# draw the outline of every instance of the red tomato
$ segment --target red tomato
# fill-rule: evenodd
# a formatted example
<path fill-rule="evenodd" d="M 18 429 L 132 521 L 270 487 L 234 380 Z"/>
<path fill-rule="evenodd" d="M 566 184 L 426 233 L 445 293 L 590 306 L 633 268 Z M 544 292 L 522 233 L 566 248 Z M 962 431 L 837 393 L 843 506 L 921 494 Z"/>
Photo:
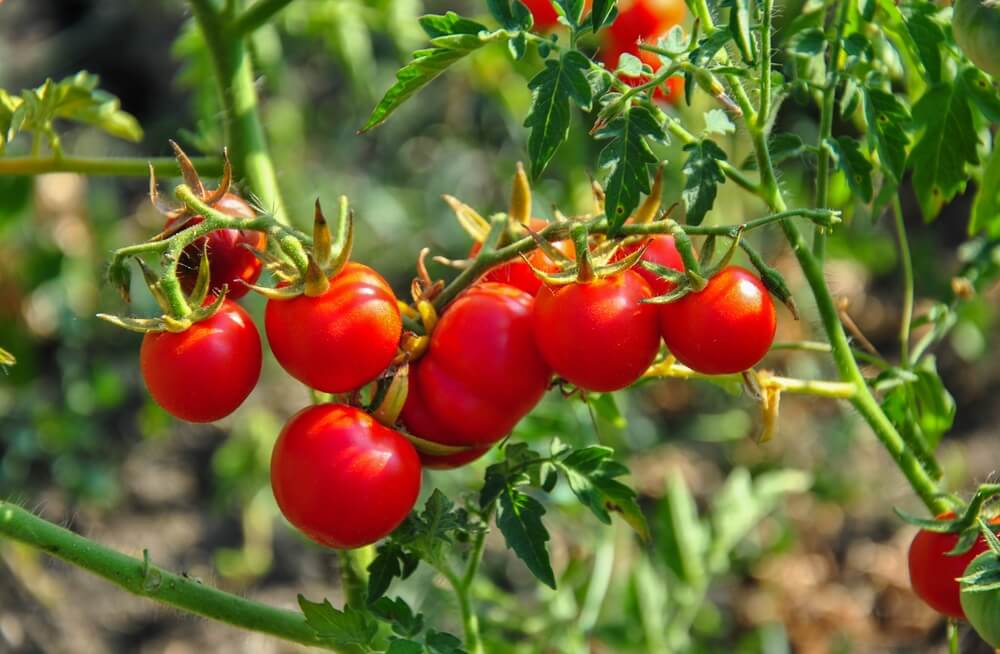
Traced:
<path fill-rule="evenodd" d="M 260 375 L 262 359 L 260 337 L 249 315 L 237 304 L 226 299 L 217 313 L 179 333 L 164 332 L 148 333 L 143 338 L 140 354 L 140 368 L 146 386 L 154 400 L 173 416 L 192 422 L 211 422 L 227 416 L 240 406 L 256 385 Z"/>
<path fill-rule="evenodd" d="M 547 32 L 559 26 L 558 19 L 558 15 L 552 3 L 552 0 L 520 0 L 530 11 L 534 20 L 534 30 L 540 32 Z M 592 0 L 585 0 L 585 4 L 583 13 L 584 17 L 590 10 Z"/>
<path fill-rule="evenodd" d="M 447 308 L 433 331 L 427 353 L 410 368 L 408 397 L 402 412 L 402 421 L 411 433 L 423 439 L 447 445 L 479 447 L 479 451 L 444 457 L 422 455 L 425 465 L 432 467 L 454 467 L 475 458 L 510 432 L 523 416 L 530 412 L 547 389 L 551 373 L 540 354 L 534 340 L 531 323 L 533 297 L 506 284 L 481 283 L 467 289 Z"/>
<path fill-rule="evenodd" d="M 681 23 L 686 15 L 686 6 L 684 0 L 634 0 L 630 3 L 625 0 L 619 0 L 619 14 L 609 28 L 609 34 L 618 44 L 631 44 L 641 40 L 652 40 L 664 34 L 672 27 Z"/>
<path fill-rule="evenodd" d="M 312 297 L 303 295 L 287 300 L 270 299 L 267 303 L 265 314 L 265 328 L 270 346 L 277 360 L 290 375 L 310 387 L 323 392 L 340 393 L 355 390 L 372 381 L 387 368 L 396 354 L 402 326 L 396 299 L 387 282 L 377 272 L 366 266 L 352 262 L 331 279 L 329 288 L 322 296 Z"/>
<path fill-rule="evenodd" d="M 648 239 L 646 249 L 642 257 L 642 261 L 646 261 L 679 271 L 684 271 L 684 264 L 675 244 L 674 237 L 669 235 L 657 235 Z M 644 278 L 649 283 L 654 295 L 662 295 L 668 293 L 674 285 L 655 273 L 645 268 L 639 263 L 632 269 Z M 612 259 L 614 261 L 619 261 L 640 248 L 642 243 L 620 248 Z"/>
<path fill-rule="evenodd" d="M 680 361 L 692 369 L 705 374 L 726 374 L 744 371 L 758 363 L 768 351 L 773 341 L 776 328 L 775 308 L 768 292 L 759 279 L 746 269 L 736 266 L 728 266 L 712 278 L 702 291 L 691 293 L 672 303 L 661 305 L 660 312 L 662 334 L 668 349 Z"/>
<path fill-rule="evenodd" d="M 503 283 L 518 288 L 533 296 L 541 286 L 542 282 L 533 271 L 531 266 L 544 272 L 553 273 L 559 270 L 558 266 L 539 248 L 526 255 L 532 266 L 519 258 L 499 265 L 491 269 L 482 277 L 480 281 Z M 564 240 L 552 244 L 559 250 L 570 257 L 575 257 L 575 248 L 571 240 Z M 540 231 L 547 227 L 549 223 L 543 219 L 533 218 L 530 225 L 533 230 Z M 470 249 L 469 257 L 474 257 L 481 250 L 481 243 L 474 243 Z"/>
<path fill-rule="evenodd" d="M 536 295 L 533 325 L 536 341 L 544 358 L 557 374 L 582 389 L 593 391 L 614 391 L 625 387 L 636 381 L 653 361 L 659 349 L 660 340 L 655 306 L 639 302 L 652 296 L 650 285 L 637 273 L 629 270 L 620 274 L 586 283 L 576 282 L 555 288 L 544 286 Z"/>
<path fill-rule="evenodd" d="M 244 296 L 249 290 L 243 282 L 254 284 L 260 276 L 262 264 L 243 244 L 261 251 L 266 247 L 266 237 L 264 233 L 252 230 L 225 229 L 214 231 L 184 248 L 178 264 L 178 277 L 184 290 L 189 293 L 195 286 L 203 250 L 207 247 L 209 256 L 211 293 L 217 293 L 224 284 L 228 284 L 228 297 L 235 300 Z M 212 207 L 228 215 L 241 218 L 253 218 L 257 215 L 248 203 L 235 194 L 227 193 Z M 205 219 L 199 215 L 194 217 L 187 223 L 190 227 L 201 222 Z M 164 227 L 171 228 L 179 219 L 169 219 Z"/>
<path fill-rule="evenodd" d="M 958 534 L 950 533 L 939 533 L 920 529 L 911 543 L 908 554 L 908 562 L 911 585 L 915 593 L 928 605 L 943 615 L 964 620 L 966 617 L 960 602 L 960 586 L 956 579 L 963 576 L 965 569 L 976 556 L 989 548 L 982 535 L 965 554 L 957 556 L 949 556 L 945 554 L 953 549 L 959 538 Z M 936 517 L 940 520 L 953 519 L 956 515 L 950 511 Z M 999 519 L 995 518 L 990 522 L 997 523 Z"/>
<path fill-rule="evenodd" d="M 627 53 L 637 57 L 652 68 L 654 73 L 660 69 L 662 62 L 656 54 L 645 50 L 640 50 L 637 41 L 623 47 L 617 46 L 613 40 L 604 45 L 601 49 L 601 60 L 606 68 L 613 71 L 617 68 L 619 60 L 622 54 Z M 664 84 L 657 87 L 654 92 L 654 99 L 676 105 L 682 101 L 684 96 L 684 78 L 678 74 L 668 78 Z M 636 77 L 632 77 L 621 75 L 620 79 L 627 84 L 634 87 L 648 82 L 650 78 L 643 75 Z"/>
<path fill-rule="evenodd" d="M 278 437 L 271 457 L 271 484 L 279 508 L 288 521 L 318 543 L 338 549 L 356 548 L 373 543 L 387 535 L 400 524 L 414 506 L 420 490 L 421 476 L 419 459 L 413 446 L 399 433 L 378 423 L 369 415 L 353 407 L 337 404 L 324 404 L 305 408 L 291 418 Z"/>

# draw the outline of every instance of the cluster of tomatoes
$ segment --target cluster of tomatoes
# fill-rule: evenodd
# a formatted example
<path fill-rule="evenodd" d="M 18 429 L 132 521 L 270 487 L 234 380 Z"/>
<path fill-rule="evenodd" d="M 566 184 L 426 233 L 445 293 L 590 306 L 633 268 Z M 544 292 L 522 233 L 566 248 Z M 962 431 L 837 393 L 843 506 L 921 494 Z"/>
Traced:
<path fill-rule="evenodd" d="M 705 288 L 666 305 L 644 302 L 673 289 L 672 283 L 641 266 L 580 277 L 559 285 L 543 282 L 533 269 L 554 271 L 557 265 L 539 248 L 523 259 L 500 264 L 456 297 L 433 322 L 419 356 L 406 357 L 401 306 L 386 280 L 368 266 L 350 261 L 331 272 L 323 292 L 267 299 L 264 323 L 269 348 L 286 372 L 310 388 L 343 399 L 391 375 L 405 361 L 408 366 L 405 401 L 385 426 L 347 400 L 308 407 L 289 420 L 273 448 L 271 475 L 274 494 L 285 517 L 314 540 L 336 548 L 352 548 L 376 541 L 397 526 L 411 509 L 420 491 L 421 467 L 454 468 L 477 458 L 506 436 L 537 403 L 556 377 L 583 391 L 608 392 L 624 388 L 638 380 L 655 360 L 664 341 L 675 358 L 705 374 L 734 373 L 755 365 L 768 350 L 775 332 L 775 308 L 765 287 L 747 270 L 730 265 L 711 278 Z M 232 289 L 215 314 L 182 332 L 158 331 L 145 334 L 141 352 L 141 371 L 152 397 L 171 414 L 191 422 L 212 422 L 236 410 L 256 385 L 261 369 L 261 340 L 251 318 L 235 301 L 260 274 L 260 263 L 241 244 L 264 245 L 260 232 L 225 228 L 191 244 L 185 250 L 178 276 L 183 287 L 192 288 L 198 273 L 194 264 L 208 248 L 213 290 Z M 615 257 L 640 254 L 644 260 L 679 271 L 685 269 L 672 236 L 659 235 L 622 247 Z M 228 192 L 214 206 L 236 217 L 253 216 L 251 208 Z M 569 239 L 553 245 L 569 259 L 576 251 Z M 196 216 L 175 227 L 184 228 L 201 220 Z M 535 218 L 531 223 L 540 230 L 548 224 Z"/>
<path fill-rule="evenodd" d="M 661 60 L 655 53 L 639 49 L 639 43 L 654 43 L 673 27 L 682 23 L 686 14 L 686 6 L 683 0 L 623 0 L 618 3 L 619 13 L 608 29 L 603 31 L 599 54 L 602 63 L 610 70 L 616 70 L 621 55 L 629 54 L 638 58 L 655 72 L 662 66 Z M 533 15 L 535 31 L 548 32 L 558 27 L 558 16 L 551 0 L 522 0 Z M 671 76 L 665 84 L 655 90 L 653 98 L 675 104 L 680 101 L 684 91 L 683 76 Z M 623 76 L 621 80 L 634 87 L 649 81 L 645 76 L 632 77 Z M 590 10 L 591 0 L 586 0 L 584 14 Z"/>

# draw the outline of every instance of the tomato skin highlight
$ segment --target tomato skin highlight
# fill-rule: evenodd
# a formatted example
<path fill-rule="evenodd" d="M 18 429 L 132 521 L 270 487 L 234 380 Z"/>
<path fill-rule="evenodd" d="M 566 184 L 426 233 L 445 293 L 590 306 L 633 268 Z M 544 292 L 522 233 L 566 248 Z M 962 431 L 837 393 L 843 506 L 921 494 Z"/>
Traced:
<path fill-rule="evenodd" d="M 440 457 L 420 453 L 426 466 L 454 467 L 477 457 L 510 432 L 521 419 L 532 410 L 547 389 L 551 374 L 534 341 L 531 322 L 533 298 L 525 292 L 505 284 L 483 282 L 468 288 L 444 311 L 432 334 L 427 353 L 410 368 L 409 393 L 400 416 L 408 431 L 422 439 L 452 446 L 473 447 L 480 451 Z"/>
<path fill-rule="evenodd" d="M 929 606 L 943 615 L 962 620 L 967 619 L 962 607 L 960 595 L 960 587 L 956 579 L 964 575 L 964 571 L 971 561 L 989 547 L 981 535 L 968 551 L 958 556 L 947 556 L 946 553 L 952 550 L 959 540 L 959 535 L 952 533 L 939 533 L 921 529 L 916 535 L 911 543 L 908 553 L 908 563 L 911 585 L 915 593 Z M 940 520 L 955 519 L 955 513 L 947 512 L 936 517 Z"/>
<path fill-rule="evenodd" d="M 766 288 L 756 276 L 744 268 L 730 265 L 716 274 L 702 291 L 689 293 L 677 301 L 660 306 L 660 325 L 663 338 L 670 352 L 682 363 L 702 374 L 730 374 L 744 371 L 756 365 L 770 349 L 776 330 L 776 314 L 773 302 Z"/>
<path fill-rule="evenodd" d="M 306 408 L 294 415 L 284 427 L 275 444 L 271 460 L 271 482 L 275 498 L 285 518 L 314 541 L 332 548 L 349 549 L 371 544 L 387 535 L 398 526 L 414 506 L 420 489 L 421 475 L 419 459 L 413 446 L 399 433 L 378 423 L 369 415 L 353 407 L 337 404 L 323 404 Z"/>
<path fill-rule="evenodd" d="M 645 241 L 646 249 L 642 256 L 641 261 L 646 261 L 682 272 L 684 271 L 684 263 L 678 250 L 673 235 L 655 235 Z M 643 267 L 640 262 L 631 269 L 645 279 L 652 289 L 654 296 L 663 295 L 672 290 L 675 285 L 655 273 Z M 643 243 L 621 247 L 611 261 L 619 261 L 641 248 Z"/>
<path fill-rule="evenodd" d="M 559 267 L 540 249 L 535 249 L 526 255 L 531 265 L 519 258 L 499 265 L 491 269 L 484 274 L 480 281 L 506 284 L 522 290 L 530 295 L 534 296 L 543 283 L 533 271 L 532 266 L 536 269 L 549 273 L 559 272 Z M 575 248 L 571 240 L 564 240 L 553 243 L 554 247 L 571 258 L 575 257 Z M 531 229 L 537 232 L 546 228 L 549 223 L 543 219 L 533 218 L 530 224 Z M 474 243 L 470 249 L 468 257 L 474 257 L 481 249 L 481 243 Z"/>
<path fill-rule="evenodd" d="M 619 14 L 608 29 L 611 38 L 618 44 L 628 44 L 643 40 L 651 40 L 664 34 L 672 27 L 681 23 L 686 16 L 686 6 L 683 0 L 635 0 L 631 3 L 619 2 Z"/>
<path fill-rule="evenodd" d="M 185 247 L 178 262 L 178 278 L 185 292 L 190 293 L 195 287 L 203 251 L 207 248 L 210 264 L 210 293 L 219 293 L 223 285 L 228 285 L 227 298 L 235 300 L 243 297 L 250 290 L 245 284 L 254 284 L 260 276 L 263 263 L 243 245 L 259 250 L 266 248 L 266 234 L 252 230 L 224 229 L 214 231 Z M 231 216 L 248 219 L 256 217 L 256 213 L 246 201 L 232 193 L 226 193 L 212 208 Z M 191 227 L 204 221 L 203 216 L 196 215 L 186 223 Z M 169 219 L 164 228 L 169 228 L 177 223 L 177 219 Z"/>
<path fill-rule="evenodd" d="M 354 390 L 372 381 L 387 368 L 396 354 L 402 328 L 402 324 L 396 298 L 387 282 L 374 270 L 362 264 L 350 262 L 331 281 L 328 289 L 322 296 L 312 297 L 303 295 L 287 300 L 271 299 L 267 302 L 265 314 L 265 331 L 274 356 L 290 375 L 310 387 L 323 392 L 340 393 Z"/>
<path fill-rule="evenodd" d="M 996 590 L 971 592 L 962 583 L 960 597 L 961 607 L 968 621 L 980 637 L 995 648 L 1000 648 L 1000 594 Z M 991 566 L 994 555 L 992 552 L 985 551 L 973 559 L 967 568 L 963 571 L 962 576 L 970 576 Z"/>
<path fill-rule="evenodd" d="M 585 283 L 576 282 L 559 287 L 544 286 L 536 296 L 533 326 L 536 340 L 543 357 L 557 374 L 583 390 L 608 392 L 624 388 L 637 380 L 653 361 L 659 349 L 660 338 L 655 305 L 643 304 L 641 300 L 652 297 L 651 287 L 638 273 L 628 270 L 619 274 Z"/>
<path fill-rule="evenodd" d="M 251 318 L 241 306 L 227 299 L 216 314 L 179 333 L 157 332 L 144 335 L 140 351 L 140 367 L 142 376 L 149 393 L 160 406 L 174 416 L 190 422 L 212 422 L 228 415 L 237 409 L 255 387 L 261 373 L 262 355 L 260 338 Z"/>

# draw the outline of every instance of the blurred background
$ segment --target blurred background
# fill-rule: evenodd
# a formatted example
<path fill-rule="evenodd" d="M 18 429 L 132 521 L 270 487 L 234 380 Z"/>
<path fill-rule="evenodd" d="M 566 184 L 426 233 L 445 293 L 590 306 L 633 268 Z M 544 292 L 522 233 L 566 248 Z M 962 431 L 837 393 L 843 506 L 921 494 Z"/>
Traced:
<path fill-rule="evenodd" d="M 850 411 L 831 401 L 785 395 L 777 438 L 757 446 L 758 409 L 738 391 L 699 382 L 656 382 L 589 405 L 549 397 L 514 435 L 545 448 L 550 438 L 612 445 L 629 466 L 656 537 L 644 546 L 621 524 L 606 529 L 560 486 L 546 516 L 560 589 L 540 589 L 499 538 L 491 536 L 477 595 L 489 653 L 660 652 L 820 653 L 944 652 L 945 624 L 909 590 L 905 552 L 913 532 L 890 509 L 922 510 L 879 443 Z M 310 400 L 268 357 L 260 386 L 237 413 L 216 425 L 196 426 L 173 420 L 146 396 L 137 365 L 140 338 L 94 319 L 94 313 L 127 310 L 102 279 L 108 253 L 158 232 L 164 219 L 147 201 L 145 178 L 95 178 L 55 173 L 37 177 L 0 177 L 0 345 L 15 354 L 19 364 L 0 373 L 0 494 L 113 548 L 136 555 L 147 546 L 155 563 L 264 602 L 293 608 L 297 593 L 341 603 L 334 556 L 302 539 L 279 517 L 267 480 L 270 447 L 286 418 Z M 484 213 L 504 210 L 515 163 L 526 156 L 527 78 L 539 65 L 533 56 L 513 64 L 502 47 L 486 48 L 435 82 L 369 135 L 356 133 L 398 69 L 425 40 L 415 17 L 454 9 L 470 16 L 485 16 L 485 4 L 474 0 L 299 0 L 253 41 L 263 115 L 285 199 L 294 222 L 307 227 L 316 196 L 332 207 L 338 194 L 348 194 L 358 216 L 355 258 L 380 270 L 404 297 L 420 248 L 457 259 L 470 245 L 440 195 L 451 193 Z M 215 90 L 200 40 L 179 0 L 121 3 L 78 0 L 10 1 L 0 5 L 0 87 L 12 93 L 84 70 L 94 73 L 146 130 L 142 143 L 126 144 L 89 129 L 64 125 L 64 151 L 87 156 L 167 156 L 171 138 L 193 153 L 218 154 L 223 146 Z M 272 653 L 301 649 L 138 601 L 109 584 L 8 542 L 0 542 L 0 652 Z M 957 419 L 940 448 L 948 488 L 965 491 L 992 475 L 1000 407 L 994 396 L 1000 364 L 995 356 L 997 291 L 988 287 L 958 308 L 958 321 L 938 353 L 938 367 L 957 405 Z M 851 205 L 845 180 L 837 178 L 832 192 L 848 223 L 831 242 L 827 277 L 861 329 L 883 355 L 895 357 L 901 290 L 895 241 L 886 223 Z M 982 244 L 965 243 L 969 196 L 959 198 L 933 225 L 923 226 L 913 201 L 905 204 L 916 268 L 918 312 L 950 298 L 949 280 Z M 537 215 L 589 211 L 598 145 L 578 129 L 534 190 Z M 795 262 L 777 233 L 752 235 L 767 259 L 783 272 L 799 299 L 801 321 L 780 308 L 779 341 L 817 338 L 820 330 Z M 453 599 L 425 569 L 395 589 L 439 627 L 459 631 Z M 831 367 L 823 354 L 777 351 L 765 366 L 796 378 L 831 378 Z M 460 471 L 427 473 L 425 494 L 436 485 L 455 499 L 476 491 L 493 454 Z M 704 579 L 687 578 L 677 564 L 678 524 L 711 541 Z M 734 224 L 765 212 L 726 185 L 709 220 Z M 782 127 L 814 140 L 816 111 L 790 101 L 781 114 Z M 782 169 L 783 187 L 807 202 L 815 171 L 797 163 Z M 680 148 L 666 145 L 659 154 L 669 161 L 666 201 L 680 199 Z M 698 131 L 708 100 L 696 93 L 694 107 L 673 108 Z M 152 315 L 153 301 L 136 285 L 133 312 Z M 725 145 L 739 162 L 749 151 L 738 133 Z M 31 144 L 15 140 L 6 153 L 23 155 Z M 963 651 L 978 652 L 975 637 L 963 633 Z M 259 318 L 263 302 L 250 297 L 243 303 Z"/>

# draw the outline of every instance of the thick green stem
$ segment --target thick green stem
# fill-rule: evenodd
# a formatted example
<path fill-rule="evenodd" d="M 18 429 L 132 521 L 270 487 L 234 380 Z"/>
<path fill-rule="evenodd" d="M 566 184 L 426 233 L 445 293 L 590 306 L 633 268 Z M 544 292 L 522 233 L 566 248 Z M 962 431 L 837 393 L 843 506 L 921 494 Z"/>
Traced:
<path fill-rule="evenodd" d="M 911 364 L 910 357 L 910 334 L 913 314 L 914 298 L 914 282 L 912 260 L 903 217 L 903 213 L 898 194 L 893 197 L 892 205 L 896 235 L 899 242 L 900 260 L 903 277 L 903 293 L 902 314 L 899 335 L 901 352 L 900 357 L 901 365 L 905 368 L 909 368 Z"/>
<path fill-rule="evenodd" d="M 259 0 L 242 13 L 233 23 L 233 32 L 239 35 L 246 35 L 252 32 L 266 23 L 277 13 L 292 2 L 294 0 Z"/>
<path fill-rule="evenodd" d="M 145 560 L 134 558 L 107 548 L 36 516 L 20 507 L 5 501 L 0 501 L 0 535 L 33 547 L 104 578 L 131 593 L 196 614 L 249 630 L 268 634 L 287 640 L 332 651 L 340 651 L 321 640 L 300 613 L 276 608 L 248 600 L 210 587 L 193 578 L 174 574 Z"/>
<path fill-rule="evenodd" d="M 30 176 L 54 172 L 73 172 L 93 176 L 132 176 L 143 177 L 148 176 L 150 164 L 157 176 L 180 176 L 180 171 L 176 160 L 172 157 L 142 158 L 104 158 L 64 157 L 18 157 L 0 158 L 0 175 L 11 176 Z M 200 173 L 206 176 L 218 176 L 222 174 L 222 161 L 214 157 L 197 157 L 190 159 Z"/>
<path fill-rule="evenodd" d="M 212 62 L 223 108 L 225 135 L 236 176 L 245 176 L 266 210 L 272 213 L 279 222 L 287 224 L 288 220 L 281 197 L 274 168 L 267 148 L 265 136 L 258 111 L 258 102 L 249 52 L 242 36 L 214 7 L 210 0 L 190 0 L 194 15 L 203 34 Z"/>
<path fill-rule="evenodd" d="M 465 647 L 469 654 L 485 654 L 479 630 L 478 618 L 471 604 L 470 589 L 458 575 L 446 564 L 436 568 L 445 577 L 452 589 L 458 603 L 465 637 Z"/>
<path fill-rule="evenodd" d="M 356 608 L 364 608 L 366 604 L 368 577 L 367 568 L 372 561 L 374 552 L 371 546 L 347 550 L 336 550 L 340 568 L 341 581 L 346 603 Z"/>

